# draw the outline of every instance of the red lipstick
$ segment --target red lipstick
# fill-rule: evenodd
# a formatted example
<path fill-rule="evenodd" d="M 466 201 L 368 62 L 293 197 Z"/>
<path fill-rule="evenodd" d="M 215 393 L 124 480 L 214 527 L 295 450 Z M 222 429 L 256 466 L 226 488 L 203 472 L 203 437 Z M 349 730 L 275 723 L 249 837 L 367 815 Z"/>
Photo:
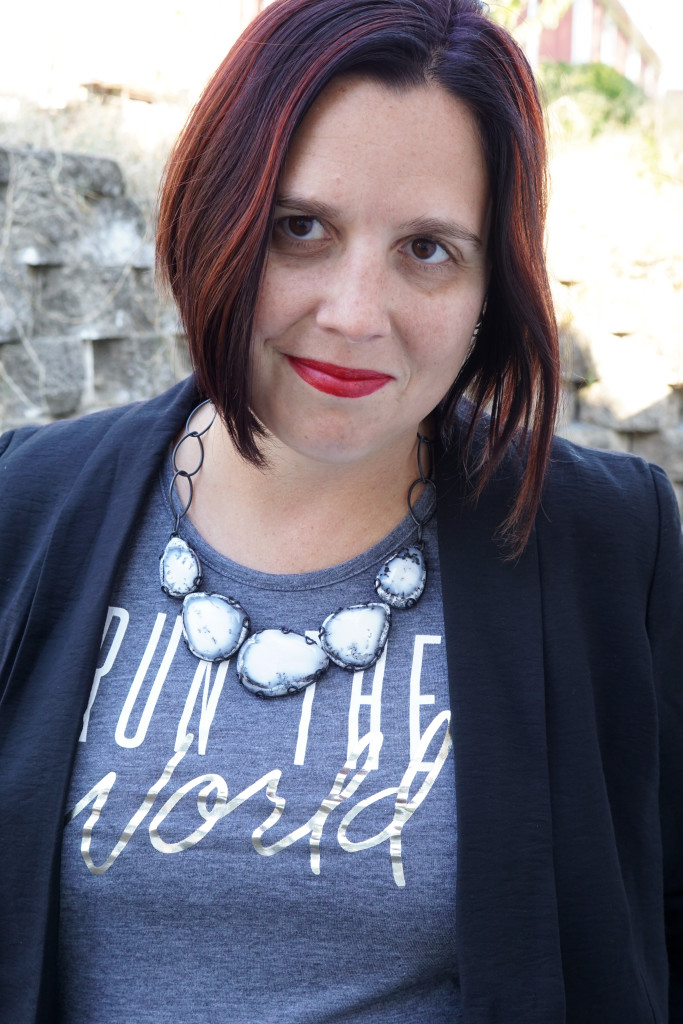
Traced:
<path fill-rule="evenodd" d="M 299 358 L 287 355 L 286 357 L 289 363 L 302 380 L 322 392 L 339 397 L 353 398 L 366 396 L 380 389 L 393 379 L 390 375 L 367 369 L 348 368 L 314 360 Z"/>

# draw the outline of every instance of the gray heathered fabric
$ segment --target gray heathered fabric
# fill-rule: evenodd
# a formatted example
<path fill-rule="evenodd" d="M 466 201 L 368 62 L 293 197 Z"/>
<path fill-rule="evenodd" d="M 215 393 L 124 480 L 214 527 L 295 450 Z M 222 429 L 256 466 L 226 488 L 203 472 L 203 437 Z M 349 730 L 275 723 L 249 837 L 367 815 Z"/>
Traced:
<path fill-rule="evenodd" d="M 78 810 L 64 831 L 60 949 L 64 1024 L 171 1024 L 339 1024 L 451 1024 L 460 1020 L 455 953 L 456 806 L 452 754 L 447 731 L 448 693 L 434 518 L 425 534 L 429 573 L 426 592 L 414 610 L 394 613 L 374 725 L 371 703 L 353 703 L 354 684 L 364 699 L 379 693 L 381 667 L 357 677 L 333 666 L 307 699 L 303 694 L 263 702 L 243 689 L 230 662 L 220 694 L 213 666 L 208 691 L 196 672 L 203 665 L 179 643 L 154 705 L 154 687 L 181 605 L 160 591 L 157 566 L 172 524 L 164 482 L 155 494 L 114 593 L 100 663 L 104 668 L 77 756 L 67 807 Z M 343 605 L 372 599 L 374 575 L 384 558 L 415 536 L 408 517 L 384 542 L 350 562 L 318 573 L 277 577 L 241 568 L 210 549 L 187 522 L 180 531 L 199 553 L 205 576 L 204 589 L 238 598 L 251 616 L 253 630 L 282 624 L 299 631 L 317 628 L 327 614 Z M 441 716 L 407 792 L 423 797 L 391 843 L 390 835 L 366 849 L 342 848 L 374 836 L 401 819 L 399 788 L 411 761 L 411 675 L 414 756 L 421 736 Z M 354 729 L 361 740 L 372 727 L 383 735 L 377 766 L 364 773 L 369 747 L 348 764 Z M 347 818 L 360 801 L 386 790 L 384 795 Z M 98 786 L 110 794 L 93 815 Z M 185 753 L 175 749 L 188 732 L 193 738 Z M 228 816 L 210 813 L 227 802 Z M 150 716 L 146 726 L 143 711 L 150 696 Z M 254 792 L 229 807 L 250 786 Z M 156 625 L 159 642 L 148 645 Z"/>

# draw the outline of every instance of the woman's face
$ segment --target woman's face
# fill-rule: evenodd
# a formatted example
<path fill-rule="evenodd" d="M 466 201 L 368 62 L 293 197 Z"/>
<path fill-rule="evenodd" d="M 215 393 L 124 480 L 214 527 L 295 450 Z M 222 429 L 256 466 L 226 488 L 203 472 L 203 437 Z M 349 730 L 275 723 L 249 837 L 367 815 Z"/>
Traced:
<path fill-rule="evenodd" d="M 396 91 L 366 79 L 337 79 L 320 96 L 295 135 L 278 188 L 273 237 L 254 319 L 253 410 L 279 443 L 318 460 L 341 462 L 367 458 L 398 444 L 412 447 L 417 429 L 449 389 L 463 361 L 485 297 L 488 274 L 486 251 L 489 184 L 475 122 L 464 105 L 435 84 Z"/>

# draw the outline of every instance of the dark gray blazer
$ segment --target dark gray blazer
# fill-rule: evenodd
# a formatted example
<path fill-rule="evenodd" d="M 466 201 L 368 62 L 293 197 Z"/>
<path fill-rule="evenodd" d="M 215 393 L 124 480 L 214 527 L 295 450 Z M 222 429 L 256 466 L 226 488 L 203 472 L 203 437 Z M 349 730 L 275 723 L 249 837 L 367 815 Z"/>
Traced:
<path fill-rule="evenodd" d="M 458 814 L 457 930 L 464 1021 L 479 1024 L 683 1024 L 683 549 L 674 495 L 662 471 L 632 457 L 584 450 L 558 441 L 533 537 L 517 564 L 504 561 L 493 535 L 509 506 L 520 469 L 512 456 L 475 508 L 468 502 L 459 460 L 443 455 L 438 466 L 438 524 L 450 685 Z M 45 1024 L 59 1019 L 56 967 L 61 833 L 71 767 L 100 644 L 110 589 L 122 550 L 175 434 L 197 399 L 191 380 L 151 402 L 4 436 L 0 446 L 0 1024 Z"/>

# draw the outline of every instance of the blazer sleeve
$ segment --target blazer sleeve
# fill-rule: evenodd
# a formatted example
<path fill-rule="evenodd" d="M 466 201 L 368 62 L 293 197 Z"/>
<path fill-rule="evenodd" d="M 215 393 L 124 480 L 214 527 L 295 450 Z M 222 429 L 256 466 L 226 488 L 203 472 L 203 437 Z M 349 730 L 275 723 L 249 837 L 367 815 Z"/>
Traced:
<path fill-rule="evenodd" d="M 679 513 L 672 487 L 660 467 L 650 466 L 659 505 L 659 543 L 655 570 L 652 581 L 648 609 L 648 630 L 652 651 L 653 669 L 658 701 L 660 732 L 660 808 L 662 829 L 666 934 L 670 969 L 670 1024 L 683 1024 L 683 540 Z"/>

